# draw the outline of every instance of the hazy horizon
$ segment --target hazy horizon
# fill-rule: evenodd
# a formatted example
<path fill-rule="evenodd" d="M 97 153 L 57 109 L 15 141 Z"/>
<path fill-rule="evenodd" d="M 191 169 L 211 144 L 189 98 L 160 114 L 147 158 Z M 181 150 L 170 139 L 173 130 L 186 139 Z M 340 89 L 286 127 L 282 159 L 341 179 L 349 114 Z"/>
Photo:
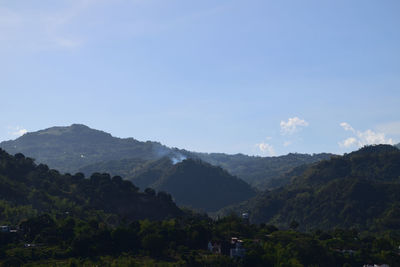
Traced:
<path fill-rule="evenodd" d="M 289 154 L 292 153 L 296 154 L 297 153 L 303 154 L 303 153 L 294 151 L 295 152 L 289 152 L 285 154 L 279 155 L 252 155 L 239 152 L 237 153 L 228 153 L 217 151 L 192 151 L 187 149 L 183 147 L 174 147 L 168 146 L 166 147 L 181 149 L 199 153 L 224 153 L 228 155 L 243 154 L 243 155 L 261 157 L 275 157 L 284 156 Z M 100 129 L 96 129 L 84 124 L 80 123 L 74 123 L 70 125 L 58 125 L 38 130 L 39 131 L 46 130 L 51 128 L 58 127 L 64 128 L 69 127 L 73 125 L 82 125 L 90 128 L 91 129 L 101 131 L 111 135 L 112 137 L 119 138 L 132 138 L 139 141 L 144 142 L 148 141 L 153 142 L 160 142 L 156 140 L 139 140 L 131 136 L 125 137 L 116 136 L 112 133 L 107 132 Z M 4 141 L 13 141 L 17 139 L 27 133 L 33 133 L 31 132 L 25 132 L 20 134 L 23 134 L 13 139 L 5 140 L 0 140 L 0 143 Z M 333 152 L 326 151 L 322 151 L 320 152 L 304 153 L 305 154 L 309 154 L 311 155 L 321 153 L 331 153 Z M 333 154 L 342 155 L 345 153 L 334 153 Z M 160 143 L 164 146 L 166 144 Z M 355 149 L 354 150 L 354 151 L 358 149 L 359 148 Z M 396 145 L 398 144 L 394 144 L 392 145 Z M 36 132 L 38 131 L 33 131 Z M 351 152 L 353 151 L 348 151 Z"/>

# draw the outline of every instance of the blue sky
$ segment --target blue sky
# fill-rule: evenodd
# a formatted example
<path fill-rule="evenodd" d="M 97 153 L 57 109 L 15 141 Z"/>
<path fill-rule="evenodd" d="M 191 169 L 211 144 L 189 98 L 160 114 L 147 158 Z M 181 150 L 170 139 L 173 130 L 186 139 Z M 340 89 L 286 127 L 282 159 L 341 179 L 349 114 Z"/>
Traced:
<path fill-rule="evenodd" d="M 111 133 L 115 136 L 158 141 L 169 146 L 205 152 L 243 153 L 253 155 L 282 155 L 290 152 L 311 153 L 325 152 L 342 153 L 351 151 L 366 144 L 400 142 L 400 15 L 400 2 L 396 0 L 268 1 L 244 1 L 96 0 L 22 1 L 0 0 L 0 93 L 2 102 L 0 106 L 0 140 L 14 139 L 26 131 L 34 131 L 48 127 L 82 123 Z"/>

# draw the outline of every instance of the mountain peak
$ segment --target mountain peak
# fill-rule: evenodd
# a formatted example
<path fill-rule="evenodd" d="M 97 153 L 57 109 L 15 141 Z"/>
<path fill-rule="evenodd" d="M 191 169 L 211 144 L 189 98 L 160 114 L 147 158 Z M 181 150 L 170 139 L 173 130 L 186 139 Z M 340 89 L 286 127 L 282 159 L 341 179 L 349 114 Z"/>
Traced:
<path fill-rule="evenodd" d="M 356 151 L 353 152 L 348 155 L 362 154 L 381 153 L 394 152 L 398 152 L 398 150 L 395 146 L 383 144 L 380 144 L 376 145 L 371 145 L 365 146 Z"/>
<path fill-rule="evenodd" d="M 70 128 L 75 129 L 89 129 L 94 130 L 89 127 L 83 124 L 73 124 L 69 126 Z"/>
<path fill-rule="evenodd" d="M 0 147 L 13 154 L 20 152 L 30 157 L 34 158 L 39 162 L 48 164 L 52 168 L 58 169 L 63 172 L 75 172 L 82 167 L 97 162 L 102 162 L 112 160 L 117 160 L 136 157 L 146 159 L 153 159 L 158 157 L 156 152 L 162 148 L 162 145 L 151 142 L 140 142 L 132 138 L 120 138 L 114 137 L 109 133 L 99 130 L 94 129 L 82 124 L 73 124 L 69 126 L 57 126 L 34 132 L 28 133 L 14 140 L 0 143 Z"/>
<path fill-rule="evenodd" d="M 165 191 L 171 193 L 177 203 L 184 206 L 189 206 L 193 208 L 211 212 L 216 211 L 223 207 L 241 202 L 255 196 L 256 192 L 251 186 L 242 180 L 236 177 L 231 175 L 220 167 L 217 167 L 197 159 L 190 159 L 190 158 L 174 165 L 168 170 L 155 182 L 151 186 L 160 191 Z"/>
<path fill-rule="evenodd" d="M 41 135 L 45 134 L 54 135 L 59 135 L 66 134 L 74 132 L 92 132 L 103 133 L 109 135 L 111 134 L 109 134 L 99 130 L 93 129 L 83 124 L 73 124 L 69 126 L 56 126 L 34 132 L 28 133 L 31 134 L 36 134 Z"/>

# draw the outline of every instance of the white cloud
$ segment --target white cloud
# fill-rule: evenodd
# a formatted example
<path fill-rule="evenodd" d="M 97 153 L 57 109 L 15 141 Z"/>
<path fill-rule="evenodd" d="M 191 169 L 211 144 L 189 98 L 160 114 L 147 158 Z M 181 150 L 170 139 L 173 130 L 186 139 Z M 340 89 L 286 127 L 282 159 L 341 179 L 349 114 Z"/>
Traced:
<path fill-rule="evenodd" d="M 340 123 L 340 126 L 344 128 L 344 130 L 349 131 L 355 132 L 355 131 L 348 123 L 344 122 Z"/>
<path fill-rule="evenodd" d="M 345 147 L 347 148 L 357 144 L 357 139 L 353 137 L 350 137 L 341 142 L 339 142 L 339 144 L 341 147 Z"/>
<path fill-rule="evenodd" d="M 310 124 L 306 121 L 297 117 L 292 117 L 294 118 L 289 118 L 287 122 L 283 121 L 280 122 L 281 132 L 284 135 L 288 134 L 292 134 L 300 130 L 302 128 L 300 127 L 305 127 L 309 125 Z"/>
<path fill-rule="evenodd" d="M 261 142 L 263 143 L 256 144 L 256 145 L 261 152 L 269 156 L 275 156 L 276 154 L 274 149 L 273 146 L 267 143 Z"/>
<path fill-rule="evenodd" d="M 372 131 L 372 130 L 368 130 L 364 132 L 357 132 L 357 136 L 358 136 L 362 145 L 379 144 L 393 144 L 393 140 L 390 138 L 386 139 L 384 133 L 378 133 Z"/>
<path fill-rule="evenodd" d="M 393 145 L 394 143 L 392 139 L 390 138 L 386 138 L 385 133 L 381 132 L 375 132 L 369 129 L 365 131 L 361 132 L 363 131 L 356 130 L 347 123 L 343 122 L 339 125 L 344 128 L 345 131 L 350 131 L 353 135 L 354 136 L 348 138 L 341 142 L 339 142 L 339 146 L 344 147 L 349 147 L 353 146 L 362 147 L 366 145 L 383 144 L 389 144 Z"/>
<path fill-rule="evenodd" d="M 10 127 L 6 127 L 10 130 L 9 133 L 10 135 L 17 136 L 19 137 L 27 133 L 28 132 L 27 129 L 24 128 L 19 126 L 8 126 Z"/>

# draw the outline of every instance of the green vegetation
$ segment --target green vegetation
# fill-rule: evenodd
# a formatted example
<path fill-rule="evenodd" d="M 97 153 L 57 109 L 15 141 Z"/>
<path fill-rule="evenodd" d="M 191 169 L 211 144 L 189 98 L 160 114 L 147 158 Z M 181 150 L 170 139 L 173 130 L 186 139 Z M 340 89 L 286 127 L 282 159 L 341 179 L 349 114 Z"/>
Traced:
<path fill-rule="evenodd" d="M 264 222 L 273 223 L 279 226 L 286 227 L 294 220 L 298 222 L 300 230 L 344 228 L 355 228 L 361 230 L 378 231 L 395 230 L 399 229 L 400 223 L 400 151 L 392 146 L 385 145 L 367 147 L 346 155 L 334 157 L 330 160 L 321 162 L 308 167 L 297 175 L 292 176 L 291 184 L 272 191 L 266 191 L 255 198 L 237 207 L 230 208 L 224 211 L 225 215 L 230 210 L 250 210 L 250 221 L 258 223 Z"/>
<path fill-rule="evenodd" d="M 248 225 L 237 216 L 228 216 L 220 220 L 213 221 L 206 217 L 193 214 L 178 218 L 160 221 L 139 220 L 113 227 L 95 220 L 80 220 L 71 216 L 57 219 L 45 214 L 22 222 L 20 231 L 16 233 L 0 233 L 0 245 L 1 251 L 0 260 L 4 266 L 86 266 L 252 266 L 289 266 L 293 267 L 308 266 L 361 266 L 366 263 L 386 263 L 392 266 L 399 266 L 400 258 L 398 249 L 399 237 L 388 234 L 376 235 L 349 230 L 337 229 L 330 231 L 315 231 L 311 233 L 302 233 L 292 230 L 279 230 L 272 225 Z M 241 239 L 245 252 L 243 257 L 229 258 L 232 236 Z M 213 253 L 206 249 L 209 241 L 220 245 L 221 251 Z"/>
<path fill-rule="evenodd" d="M 90 164 L 83 167 L 78 170 L 86 175 L 90 175 L 95 172 L 105 173 L 109 173 L 113 175 L 120 176 L 127 180 L 131 180 L 135 177 L 140 173 L 142 169 L 148 169 L 148 165 L 154 162 L 153 160 L 148 160 L 141 158 L 132 158 L 128 159 L 116 160 Z M 135 185 L 142 189 L 147 187 L 151 183 L 145 182 L 148 180 L 146 179 L 141 183 L 135 183 Z M 168 158 L 165 158 L 166 167 L 168 167 L 172 164 Z"/>
<path fill-rule="evenodd" d="M 153 189 L 170 192 L 177 204 L 206 211 L 216 211 L 226 206 L 241 202 L 255 196 L 256 192 L 245 182 L 237 178 L 232 176 L 221 168 L 210 165 L 199 160 L 187 159 L 173 166 L 169 169 L 157 180 L 151 186 Z"/>
<path fill-rule="evenodd" d="M 131 138 L 124 139 L 113 137 L 109 134 L 101 131 L 92 129 L 84 125 L 74 124 L 68 127 L 54 127 L 32 133 L 28 133 L 13 141 L 6 141 L 1 143 L 0 147 L 12 154 L 21 153 L 62 172 L 67 172 L 74 173 L 83 167 L 94 163 L 133 158 L 140 158 L 143 160 L 148 160 L 157 158 L 161 152 L 165 154 L 170 150 L 166 147 L 156 142 L 141 142 Z"/>
<path fill-rule="evenodd" d="M 174 165 L 169 157 L 164 157 L 158 160 L 143 162 L 136 160 L 123 160 L 109 164 L 95 164 L 99 166 L 101 171 L 108 168 L 113 169 L 125 161 L 128 166 L 136 165 L 138 166 L 127 173 L 117 169 L 115 171 L 120 174 L 125 175 L 124 178 L 131 181 L 140 188 L 151 188 L 160 191 L 164 191 L 171 194 L 175 202 L 179 205 L 206 212 L 215 211 L 229 205 L 236 204 L 255 196 L 256 192 L 244 181 L 232 176 L 221 168 L 213 166 L 200 160 L 188 159 Z M 91 170 L 95 170 L 94 165 L 89 168 L 85 168 L 85 171 Z"/>
<path fill-rule="evenodd" d="M 258 157 L 239 154 L 235 155 L 229 155 L 221 153 L 198 153 L 181 150 L 172 150 L 168 156 L 163 158 L 149 161 L 139 158 L 134 158 L 95 163 L 81 168 L 78 170 L 86 174 L 90 174 L 97 171 L 111 173 L 114 175 L 118 175 L 135 182 L 141 189 L 149 186 L 155 181 L 155 177 L 159 177 L 172 166 L 170 158 L 176 155 L 183 155 L 186 157 L 203 161 L 222 168 L 231 174 L 238 177 L 258 189 L 272 189 L 289 183 L 290 179 L 287 179 L 289 172 L 296 168 L 302 167 L 323 160 L 329 159 L 332 155 L 324 153 L 311 155 L 292 153 L 284 156 L 274 157 Z"/>
<path fill-rule="evenodd" d="M 0 223 L 11 227 L 0 232 L 0 263 L 4 266 L 219 266 L 359 266 L 368 263 L 385 263 L 391 266 L 400 266 L 400 196 L 400 151 L 390 146 L 375 146 L 364 148 L 356 152 L 312 165 L 292 178 L 290 185 L 264 193 L 250 202 L 252 222 L 262 217 L 259 224 L 252 224 L 234 214 L 213 221 L 206 215 L 178 209 L 169 194 L 148 189 L 141 193 L 130 181 L 125 181 L 120 177 L 96 173 L 85 179 L 83 174 L 64 175 L 41 164 L 37 165 L 30 159 L 21 154 L 12 156 L 0 149 Z M 186 160 L 171 167 L 165 175 L 154 184 L 171 184 L 185 178 L 187 173 L 197 174 L 201 177 L 212 177 L 208 171 L 232 179 L 224 170 L 195 160 Z M 243 257 L 229 257 L 233 237 L 242 240 Z M 218 249 L 212 252 L 207 249 L 209 244 L 218 244 Z M 270 223 L 275 221 L 281 230 Z"/>
<path fill-rule="evenodd" d="M 62 175 L 57 170 L 52 170 L 43 164 L 36 165 L 31 158 L 27 158 L 22 154 L 10 155 L 0 149 L 0 222 L 7 224 L 16 224 L 23 218 L 48 213 L 54 216 L 65 216 L 65 214 L 72 214 L 79 218 L 94 218 L 117 223 L 122 219 L 160 219 L 177 216 L 183 213 L 171 200 L 171 196 L 163 192 L 156 194 L 150 194 L 139 192 L 137 187 L 130 182 L 116 176 L 112 177 L 107 174 L 94 173 L 89 179 L 85 179 L 84 175 L 80 173 L 73 175 L 68 174 Z"/>
<path fill-rule="evenodd" d="M 195 153 L 202 160 L 216 166 L 219 166 L 226 170 L 230 173 L 240 178 L 255 187 L 262 190 L 275 187 L 275 184 L 270 184 L 272 179 L 277 178 L 283 175 L 287 172 L 296 167 L 306 164 L 314 163 L 323 160 L 329 159 L 332 155 L 327 153 L 315 154 L 311 155 L 307 154 L 291 153 L 285 156 L 271 157 L 263 157 L 249 156 L 241 154 L 232 155 L 228 155 L 221 153 Z"/>
<path fill-rule="evenodd" d="M 21 153 L 62 172 L 82 172 L 88 175 L 97 172 L 120 176 L 130 180 L 135 178 L 142 168 L 149 169 L 147 165 L 164 157 L 175 158 L 183 157 L 197 159 L 223 168 L 233 175 L 242 179 L 257 189 L 274 188 L 276 183 L 269 184 L 272 179 L 280 177 L 295 167 L 316 162 L 330 158 L 333 155 L 324 153 L 311 155 L 305 154 L 289 154 L 285 156 L 273 157 L 261 157 L 247 156 L 242 154 L 230 155 L 219 153 L 199 153 L 165 147 L 158 142 L 141 142 L 131 138 L 124 139 L 113 137 L 109 134 L 101 131 L 95 130 L 83 125 L 74 124 L 68 127 L 54 127 L 36 132 L 26 134 L 15 140 L 0 143 L 0 147 L 12 154 Z M 144 188 L 138 181 L 139 188 Z M 279 183 L 286 181 L 280 178 Z M 144 184 L 151 184 L 143 180 Z"/>

